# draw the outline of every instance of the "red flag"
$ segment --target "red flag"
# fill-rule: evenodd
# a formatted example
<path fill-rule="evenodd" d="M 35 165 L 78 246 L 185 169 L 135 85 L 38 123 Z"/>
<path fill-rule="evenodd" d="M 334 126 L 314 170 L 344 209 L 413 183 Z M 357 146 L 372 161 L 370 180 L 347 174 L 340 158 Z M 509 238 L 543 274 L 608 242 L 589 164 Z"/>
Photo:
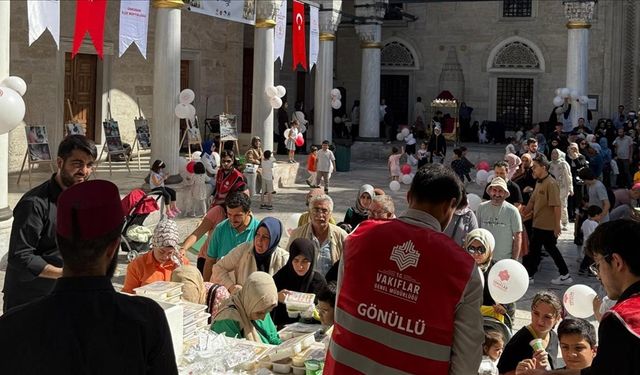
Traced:
<path fill-rule="evenodd" d="M 292 26 L 293 54 L 292 52 L 293 60 L 293 71 L 297 68 L 298 64 L 302 65 L 303 69 L 307 70 L 306 54 L 305 33 L 304 4 L 295 0 L 293 2 L 293 19 Z"/>
<path fill-rule="evenodd" d="M 107 4 L 107 0 L 76 0 L 76 11 L 75 26 L 72 56 L 73 57 L 78 53 L 86 32 L 88 32 L 98 53 L 99 58 L 103 60 L 104 25 Z"/>

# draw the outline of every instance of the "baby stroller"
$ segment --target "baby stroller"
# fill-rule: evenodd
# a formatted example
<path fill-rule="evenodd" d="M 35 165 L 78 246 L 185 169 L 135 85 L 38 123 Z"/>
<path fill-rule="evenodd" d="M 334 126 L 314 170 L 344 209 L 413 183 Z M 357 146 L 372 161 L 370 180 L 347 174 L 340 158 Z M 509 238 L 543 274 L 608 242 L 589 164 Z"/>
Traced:
<path fill-rule="evenodd" d="M 485 332 L 490 331 L 496 331 L 502 334 L 504 341 L 505 346 L 509 340 L 510 340 L 512 336 L 512 332 L 508 325 L 502 322 L 498 319 L 492 316 L 483 315 L 483 329 Z M 508 320 L 510 323 L 510 318 L 508 314 L 504 315 L 505 322 Z"/>
<path fill-rule="evenodd" d="M 159 210 L 158 202 L 162 197 L 161 192 L 153 192 L 146 194 L 142 189 L 134 189 L 121 200 L 123 211 L 127 213 L 124 226 L 121 235 L 121 249 L 127 253 L 127 259 L 130 262 L 141 253 L 149 250 L 151 237 L 149 231 L 144 229 L 144 223 L 150 214 Z M 134 234 L 136 227 L 143 228 L 139 233 Z M 134 229 L 134 231 L 129 230 Z"/>

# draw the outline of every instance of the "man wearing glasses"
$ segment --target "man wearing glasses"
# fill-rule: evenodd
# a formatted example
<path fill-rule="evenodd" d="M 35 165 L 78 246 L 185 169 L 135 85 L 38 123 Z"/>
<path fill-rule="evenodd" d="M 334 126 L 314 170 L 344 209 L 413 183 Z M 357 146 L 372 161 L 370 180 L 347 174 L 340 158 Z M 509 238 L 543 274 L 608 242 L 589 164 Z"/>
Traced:
<path fill-rule="evenodd" d="M 629 220 L 618 220 L 600 224 L 587 241 L 585 250 L 595 261 L 589 268 L 600 280 L 609 298 L 618 302 L 602 318 L 598 332 L 599 342 L 597 354 L 590 367 L 582 370 L 561 370 L 549 372 L 542 370 L 533 370 L 516 373 L 525 375 L 548 374 L 585 375 L 606 374 L 625 375 L 640 374 L 640 253 L 637 248 L 640 238 L 640 223 Z"/>

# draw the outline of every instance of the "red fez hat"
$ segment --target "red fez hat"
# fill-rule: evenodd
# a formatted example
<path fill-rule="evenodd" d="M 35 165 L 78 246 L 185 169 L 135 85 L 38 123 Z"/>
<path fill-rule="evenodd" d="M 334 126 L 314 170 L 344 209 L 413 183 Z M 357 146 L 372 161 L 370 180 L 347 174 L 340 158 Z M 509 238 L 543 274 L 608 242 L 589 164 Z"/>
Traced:
<path fill-rule="evenodd" d="M 57 208 L 57 234 L 67 239 L 80 240 L 90 240 L 97 239 L 123 225 L 125 216 L 123 212 L 118 189 L 116 185 L 106 180 L 93 180 L 71 186 L 62 192 L 58 199 Z"/>

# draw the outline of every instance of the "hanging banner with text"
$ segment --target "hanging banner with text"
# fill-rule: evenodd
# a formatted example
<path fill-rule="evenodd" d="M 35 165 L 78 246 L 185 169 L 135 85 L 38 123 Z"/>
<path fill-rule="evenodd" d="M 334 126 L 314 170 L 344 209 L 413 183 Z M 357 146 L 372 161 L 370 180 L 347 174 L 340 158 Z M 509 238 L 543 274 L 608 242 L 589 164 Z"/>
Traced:
<path fill-rule="evenodd" d="M 311 71 L 316 64 L 318 59 L 319 47 L 319 8 L 312 6 L 309 9 L 309 21 L 310 25 L 309 44 L 309 71 Z"/>
<path fill-rule="evenodd" d="M 304 4 L 295 0 L 293 0 L 292 27 L 292 44 L 293 70 L 295 70 L 299 64 L 302 65 L 303 69 L 307 70 L 305 34 Z"/>
<path fill-rule="evenodd" d="M 95 48 L 100 59 L 103 59 L 104 31 L 104 24 L 107 4 L 107 0 L 76 0 L 76 7 L 75 28 L 74 32 L 72 58 L 78 53 L 85 35 L 88 32 Z"/>
<path fill-rule="evenodd" d="M 280 8 L 278 13 L 276 17 L 276 22 L 274 40 L 274 61 L 280 58 L 281 69 L 284 61 L 284 57 L 286 34 L 287 10 L 287 0 L 283 0 Z"/>
<path fill-rule="evenodd" d="M 121 0 L 120 7 L 119 42 L 119 57 L 122 56 L 132 43 L 135 43 L 143 56 L 146 60 L 147 46 L 148 20 L 149 18 L 149 0 Z"/>
<path fill-rule="evenodd" d="M 29 46 L 39 38 L 44 32 L 48 28 L 59 50 L 60 22 L 60 4 L 59 0 L 29 0 L 27 4 L 28 10 L 29 36 Z"/>
<path fill-rule="evenodd" d="M 254 25 L 255 23 L 256 11 L 255 9 L 257 0 L 183 0 L 189 11 L 224 19 L 231 21 Z"/>

